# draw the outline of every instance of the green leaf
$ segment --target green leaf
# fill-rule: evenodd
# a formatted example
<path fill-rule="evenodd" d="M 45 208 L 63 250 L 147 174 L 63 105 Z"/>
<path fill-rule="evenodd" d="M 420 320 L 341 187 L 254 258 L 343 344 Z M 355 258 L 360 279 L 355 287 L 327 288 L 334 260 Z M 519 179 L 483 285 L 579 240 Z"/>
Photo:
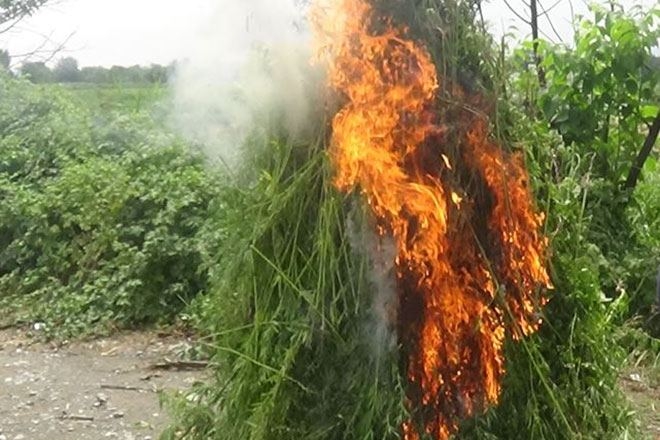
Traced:
<path fill-rule="evenodd" d="M 647 121 L 652 120 L 655 118 L 660 110 L 660 107 L 657 105 L 645 105 L 641 107 L 640 111 L 640 115 L 643 119 Z"/>

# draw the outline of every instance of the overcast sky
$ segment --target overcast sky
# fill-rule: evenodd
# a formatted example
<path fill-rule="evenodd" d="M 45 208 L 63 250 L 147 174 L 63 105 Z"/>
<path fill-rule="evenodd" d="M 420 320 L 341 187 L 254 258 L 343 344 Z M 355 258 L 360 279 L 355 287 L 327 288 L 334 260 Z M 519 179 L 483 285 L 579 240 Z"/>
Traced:
<path fill-rule="evenodd" d="M 44 54 L 51 53 L 53 48 L 64 44 L 64 51 L 58 56 L 69 55 L 78 59 L 81 66 L 98 65 L 126 65 L 158 63 L 166 64 L 175 59 L 185 58 L 189 45 L 200 38 L 213 26 L 210 17 L 217 17 L 227 0 L 83 0 L 54 0 L 54 2 L 8 32 L 0 34 L 0 48 L 7 48 L 15 55 L 31 52 L 40 47 Z M 572 37 L 571 14 L 584 14 L 587 10 L 585 0 L 540 0 L 541 8 L 555 6 L 539 20 L 541 29 L 546 39 L 570 41 Z M 529 29 L 505 4 L 505 0 L 485 0 L 484 13 L 494 33 L 500 36 L 505 30 L 520 34 L 529 34 Z M 506 0 L 522 16 L 527 16 L 525 0 Z M 626 4 L 641 3 L 647 5 L 655 4 L 655 0 L 620 0 Z M 548 18 L 553 22 L 555 30 L 550 27 Z M 235 17 L 243 22 L 245 17 Z M 252 0 L 244 0 L 247 5 Z M 274 2 L 291 0 L 271 0 Z"/>

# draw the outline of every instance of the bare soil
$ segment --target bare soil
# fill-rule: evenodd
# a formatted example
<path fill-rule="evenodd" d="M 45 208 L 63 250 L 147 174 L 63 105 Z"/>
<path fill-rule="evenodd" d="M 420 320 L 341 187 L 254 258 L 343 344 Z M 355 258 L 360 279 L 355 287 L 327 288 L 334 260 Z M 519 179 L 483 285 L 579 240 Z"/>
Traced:
<path fill-rule="evenodd" d="M 635 412 L 639 429 L 644 434 L 646 438 L 654 440 L 660 440 L 660 373 L 657 368 L 637 366 L 635 367 L 631 366 L 624 371 L 621 376 L 620 384 L 632 407 Z"/>
<path fill-rule="evenodd" d="M 178 362 L 182 354 L 192 346 L 192 341 L 184 336 L 164 335 L 153 332 L 126 333 L 87 342 L 77 342 L 60 346 L 36 342 L 24 330 L 0 330 L 0 440 L 156 440 L 169 421 L 168 413 L 159 404 L 159 393 L 183 391 L 189 388 L 194 382 L 205 379 L 205 371 L 198 366 Z M 631 368 L 622 373 L 620 384 L 636 412 L 640 429 L 649 439 L 660 440 L 660 374 L 657 369 Z"/>
<path fill-rule="evenodd" d="M 180 354 L 190 347 L 191 341 L 183 336 L 164 336 L 154 333 L 128 333 L 89 342 L 78 342 L 58 347 L 49 344 L 35 343 L 23 330 L 0 330 L 0 440 L 143 440 L 156 439 L 168 423 L 168 415 L 159 402 L 159 392 L 185 390 L 198 380 L 203 380 L 205 372 L 196 365 L 188 366 L 176 362 Z"/>

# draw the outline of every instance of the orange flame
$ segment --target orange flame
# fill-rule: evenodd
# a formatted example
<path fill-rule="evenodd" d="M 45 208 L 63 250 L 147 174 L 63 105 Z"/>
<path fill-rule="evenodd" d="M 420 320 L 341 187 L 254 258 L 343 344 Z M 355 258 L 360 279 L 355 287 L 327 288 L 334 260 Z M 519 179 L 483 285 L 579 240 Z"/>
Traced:
<path fill-rule="evenodd" d="M 376 20 L 367 0 L 338 0 L 324 3 L 318 0 L 313 11 L 319 54 L 327 55 L 329 84 L 346 99 L 344 107 L 334 116 L 331 154 L 336 170 L 335 185 L 346 193 L 358 187 L 370 206 L 380 234 L 392 236 L 397 246 L 396 266 L 399 296 L 398 335 L 408 383 L 407 401 L 412 417 L 402 428 L 405 440 L 414 440 L 426 435 L 443 440 L 458 429 L 459 420 L 497 402 L 504 367 L 503 346 L 506 330 L 516 339 L 535 331 L 540 323 L 535 313 L 544 301 L 535 293 L 550 282 L 542 261 L 547 243 L 539 233 L 543 218 L 535 213 L 526 173 L 520 158 L 505 152 L 489 139 L 486 120 L 464 112 L 457 124 L 458 153 L 452 154 L 447 145 L 451 124 L 440 124 L 433 110 L 439 83 L 434 64 L 426 49 L 387 19 Z"/>

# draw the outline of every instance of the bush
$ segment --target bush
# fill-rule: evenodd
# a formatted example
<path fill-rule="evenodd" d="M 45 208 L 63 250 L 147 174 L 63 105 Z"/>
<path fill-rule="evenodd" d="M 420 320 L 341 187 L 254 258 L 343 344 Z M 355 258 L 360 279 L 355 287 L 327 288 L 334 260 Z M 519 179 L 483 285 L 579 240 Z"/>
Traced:
<path fill-rule="evenodd" d="M 93 126 L 91 115 L 74 106 L 56 89 L 41 89 L 23 82 L 3 77 L 0 81 L 0 167 L 0 194 L 4 202 L 0 207 L 0 303 L 13 313 L 14 320 L 44 320 L 50 330 L 62 335 L 159 322 L 168 322 L 207 286 L 206 271 L 199 270 L 203 248 L 198 232 L 206 219 L 207 208 L 216 195 L 216 181 L 200 159 L 171 135 L 154 133 L 148 118 L 137 115 L 131 121 L 118 115 L 104 130 Z"/>

